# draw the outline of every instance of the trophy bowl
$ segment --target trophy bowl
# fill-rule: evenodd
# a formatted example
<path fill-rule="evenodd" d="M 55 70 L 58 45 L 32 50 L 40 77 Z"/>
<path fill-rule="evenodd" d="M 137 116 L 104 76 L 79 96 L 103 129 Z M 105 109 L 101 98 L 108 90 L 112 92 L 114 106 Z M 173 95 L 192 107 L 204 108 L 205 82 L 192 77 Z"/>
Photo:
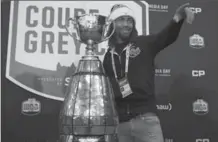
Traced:
<path fill-rule="evenodd" d="M 69 26 L 72 26 L 73 24 L 74 32 L 76 29 L 76 39 L 83 43 L 87 44 L 87 45 L 91 44 L 88 42 L 92 41 L 91 45 L 92 44 L 97 44 L 108 39 L 113 33 L 115 31 L 111 30 L 109 34 L 109 32 L 110 24 L 111 26 L 112 22 L 108 21 L 106 16 L 105 16 L 98 14 L 90 13 L 92 14 L 84 14 L 80 16 L 78 16 L 74 19 L 70 18 L 68 21 L 67 27 L 66 28 L 68 32 L 71 36 L 75 37 L 71 31 L 69 30 Z M 72 23 L 72 24 L 70 23 L 71 21 Z"/>

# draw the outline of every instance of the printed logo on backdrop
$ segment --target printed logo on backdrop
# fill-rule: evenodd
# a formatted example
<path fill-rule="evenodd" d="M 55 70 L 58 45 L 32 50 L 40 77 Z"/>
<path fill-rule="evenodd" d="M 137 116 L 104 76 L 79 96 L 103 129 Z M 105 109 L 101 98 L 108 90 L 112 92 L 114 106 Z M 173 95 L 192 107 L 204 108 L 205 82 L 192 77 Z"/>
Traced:
<path fill-rule="evenodd" d="M 149 4 L 149 11 L 160 12 L 168 12 L 168 8 L 169 6 L 168 5 L 160 4 Z"/>
<path fill-rule="evenodd" d="M 199 138 L 198 140 L 197 138 L 195 142 L 210 142 L 210 139 L 206 138 Z"/>
<path fill-rule="evenodd" d="M 167 77 L 171 76 L 171 69 L 155 69 L 155 76 L 160 76 Z"/>
<path fill-rule="evenodd" d="M 22 105 L 21 110 L 22 114 L 30 116 L 33 116 L 39 114 L 41 111 L 41 103 L 34 98 L 30 98 L 27 100 L 22 102 Z"/>
<path fill-rule="evenodd" d="M 173 139 L 167 138 L 166 139 L 165 137 L 164 142 L 174 142 Z"/>
<path fill-rule="evenodd" d="M 197 99 L 194 103 L 193 101 L 193 112 L 197 115 L 204 115 L 208 113 L 209 112 L 209 108 L 208 104 L 205 100 L 201 99 Z"/>
<path fill-rule="evenodd" d="M 189 7 L 193 13 L 198 14 L 202 12 L 202 8 L 198 7 Z"/>
<path fill-rule="evenodd" d="M 170 103 L 166 104 L 162 104 L 156 105 L 157 109 L 157 110 L 162 111 L 171 111 L 172 109 L 172 104 Z"/>
<path fill-rule="evenodd" d="M 205 70 L 192 70 L 192 77 L 201 77 L 205 76 L 206 73 Z"/>
<path fill-rule="evenodd" d="M 205 45 L 204 38 L 198 34 L 193 34 L 193 35 L 189 37 L 189 43 L 190 47 L 194 48 L 195 49 L 200 49 L 204 47 L 205 47 Z"/>
<path fill-rule="evenodd" d="M 111 7 L 115 4 L 122 3 L 127 5 L 134 10 L 137 22 L 136 27 L 140 35 L 141 34 L 149 34 L 148 5 L 146 2 L 136 1 L 12 1 L 11 3 L 9 37 L 8 48 L 6 77 L 14 83 L 31 92 L 48 98 L 59 100 L 63 100 L 66 88 L 70 81 L 70 77 L 75 71 L 79 60 L 85 53 L 85 45 L 80 43 L 68 35 L 64 27 L 66 19 L 73 18 L 77 15 L 88 13 L 99 13 L 106 16 L 109 14 Z M 107 42 L 103 42 L 97 46 L 97 54 L 101 60 L 102 60 L 107 48 Z"/>

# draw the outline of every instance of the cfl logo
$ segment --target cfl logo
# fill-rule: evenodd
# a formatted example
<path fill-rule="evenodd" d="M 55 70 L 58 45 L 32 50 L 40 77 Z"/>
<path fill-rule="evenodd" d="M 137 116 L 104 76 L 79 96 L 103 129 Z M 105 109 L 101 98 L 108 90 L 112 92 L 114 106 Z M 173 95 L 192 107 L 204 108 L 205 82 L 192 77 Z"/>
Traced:
<path fill-rule="evenodd" d="M 196 142 L 210 142 L 210 140 L 208 139 L 196 139 Z"/>
<path fill-rule="evenodd" d="M 202 9 L 201 8 L 189 7 L 189 8 L 193 13 L 197 14 L 202 12 Z"/>
<path fill-rule="evenodd" d="M 205 75 L 205 70 L 192 70 L 192 76 L 195 77 L 201 77 Z"/>

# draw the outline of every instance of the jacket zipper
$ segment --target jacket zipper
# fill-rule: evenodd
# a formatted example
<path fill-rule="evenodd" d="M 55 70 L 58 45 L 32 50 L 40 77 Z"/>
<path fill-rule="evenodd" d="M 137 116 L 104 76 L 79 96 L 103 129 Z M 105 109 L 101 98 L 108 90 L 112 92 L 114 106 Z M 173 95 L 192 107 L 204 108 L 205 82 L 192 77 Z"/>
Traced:
<path fill-rule="evenodd" d="M 127 104 L 127 113 L 129 116 L 130 113 L 129 104 Z"/>
<path fill-rule="evenodd" d="M 121 57 L 122 51 L 120 55 L 118 55 L 120 64 L 121 70 L 121 78 L 123 76 L 122 71 L 122 64 Z"/>
<path fill-rule="evenodd" d="M 122 58 L 121 60 L 122 56 L 123 51 L 124 51 L 126 50 L 122 50 L 120 54 L 116 53 L 117 56 L 118 54 L 119 60 L 119 61 L 121 69 L 121 78 L 123 76 L 122 69 Z"/>
<path fill-rule="evenodd" d="M 117 54 L 119 58 L 120 65 L 121 69 L 121 78 L 123 74 L 122 71 L 122 63 L 121 56 L 123 51 L 119 54 L 121 55 Z M 130 112 L 129 103 L 128 105 L 127 103 L 127 113 L 129 116 Z"/>

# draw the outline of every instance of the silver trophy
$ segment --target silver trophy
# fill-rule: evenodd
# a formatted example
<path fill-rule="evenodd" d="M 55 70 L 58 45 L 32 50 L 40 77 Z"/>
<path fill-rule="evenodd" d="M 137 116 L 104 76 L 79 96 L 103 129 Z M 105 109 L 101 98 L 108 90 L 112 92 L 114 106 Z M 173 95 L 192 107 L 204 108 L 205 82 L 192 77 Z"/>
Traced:
<path fill-rule="evenodd" d="M 115 109 L 114 98 L 113 90 L 108 78 L 106 76 L 101 62 L 98 57 L 94 55 L 95 48 L 97 44 L 108 39 L 112 35 L 114 31 L 113 27 L 113 22 L 108 21 L 107 17 L 97 14 L 86 14 L 79 16 L 75 19 L 70 18 L 67 23 L 66 28 L 67 32 L 73 37 L 83 43 L 87 44 L 86 51 L 86 55 L 82 57 L 80 61 L 76 71 L 71 77 L 71 82 L 68 88 L 63 105 L 60 114 L 60 142 L 114 142 L 116 134 L 116 127 L 118 123 L 118 118 L 117 113 Z M 76 32 L 76 34 L 73 34 L 72 27 Z"/>

